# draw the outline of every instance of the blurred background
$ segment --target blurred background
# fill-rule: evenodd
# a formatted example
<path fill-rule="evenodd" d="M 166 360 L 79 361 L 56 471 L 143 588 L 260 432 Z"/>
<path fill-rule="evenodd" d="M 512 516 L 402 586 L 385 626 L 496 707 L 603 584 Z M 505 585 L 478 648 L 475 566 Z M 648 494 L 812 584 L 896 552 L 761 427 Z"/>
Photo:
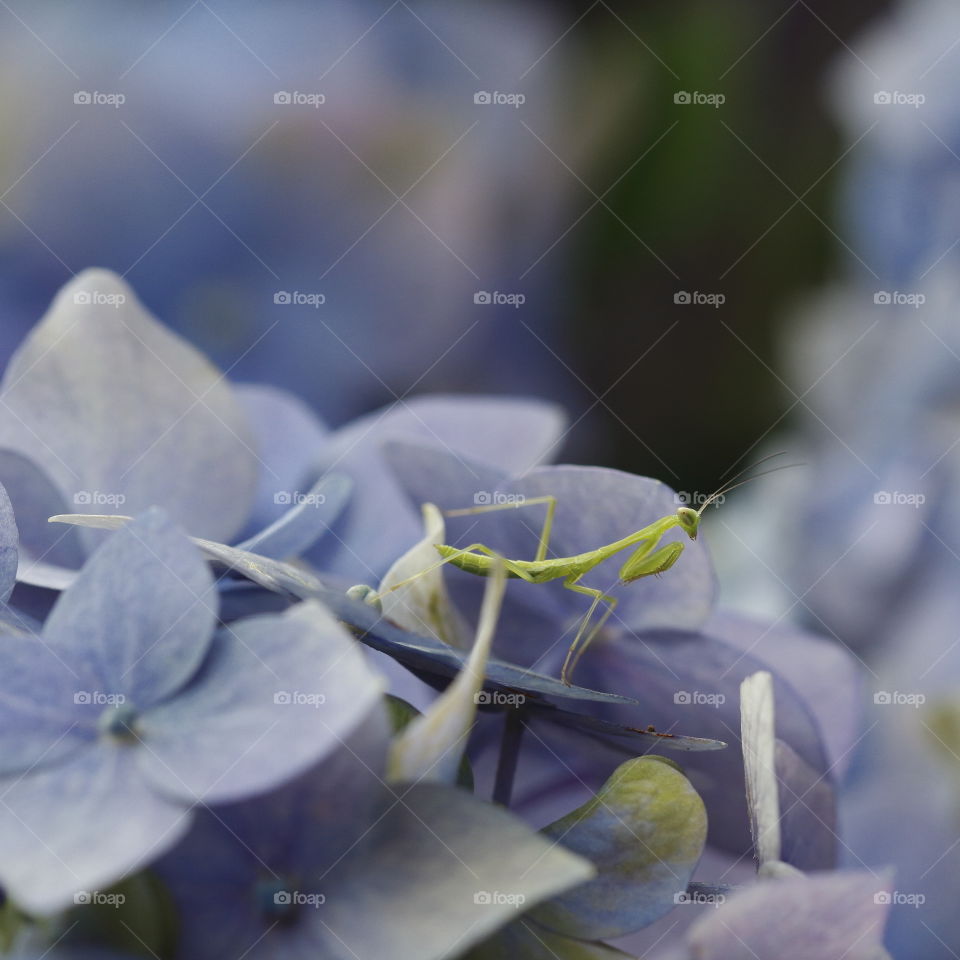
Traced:
<path fill-rule="evenodd" d="M 860 30 L 888 7 L 881 0 L 594 3 L 253 2 L 97 0 L 85 3 L 8 1 L 0 11 L 0 349 L 5 357 L 71 273 L 94 264 L 123 272 L 153 312 L 201 346 L 236 378 L 279 383 L 301 393 L 332 424 L 412 392 L 444 390 L 529 393 L 554 397 L 579 421 L 566 456 L 652 474 L 680 487 L 708 487 L 788 409 L 792 399 L 779 381 L 779 328 L 791 305 L 850 258 L 834 201 L 847 145 L 829 108 L 826 77 L 840 59 L 853 60 Z M 674 303 L 685 292 L 709 302 Z"/>

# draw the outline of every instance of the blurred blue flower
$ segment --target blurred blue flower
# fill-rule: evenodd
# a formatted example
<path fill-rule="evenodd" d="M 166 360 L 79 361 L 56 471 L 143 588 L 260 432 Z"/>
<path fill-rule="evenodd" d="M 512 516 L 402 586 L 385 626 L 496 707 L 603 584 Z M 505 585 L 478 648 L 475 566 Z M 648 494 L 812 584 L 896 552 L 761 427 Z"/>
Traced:
<path fill-rule="evenodd" d="M 61 594 L 38 637 L 5 637 L 0 732 L 2 740 L 3 808 L 0 817 L 0 878 L 15 902 L 30 912 L 49 913 L 71 904 L 76 893 L 108 885 L 169 849 L 189 828 L 196 804 L 232 801 L 269 790 L 301 772 L 334 749 L 378 703 L 383 683 L 365 664 L 349 634 L 318 604 L 301 604 L 282 615 L 249 618 L 215 631 L 217 603 L 213 579 L 198 552 L 158 511 L 151 511 L 112 536 L 93 554 L 68 590 Z"/>
<path fill-rule="evenodd" d="M 568 252 L 552 246 L 580 210 L 580 184 L 545 148 L 576 128 L 578 137 L 563 161 L 577 169 L 589 138 L 566 87 L 566 45 L 553 46 L 568 25 L 547 8 L 430 3 L 386 7 L 371 0 L 278 1 L 266 7 L 251 0 L 170 7 L 92 0 L 82 10 L 61 1 L 35 8 L 0 39 L 3 68 L 4 162 L 8 207 L 0 221 L 1 358 L 5 357 L 59 285 L 88 264 L 102 264 L 130 278 L 150 308 L 236 377 L 292 389 L 335 424 L 420 388 L 550 393 L 560 369 L 539 339 L 562 348 L 554 319 L 565 300 L 553 281 Z M 521 326 L 514 308 L 474 302 L 482 291 L 518 292 L 526 297 Z M 475 93 L 496 90 L 523 93 L 523 109 L 475 104 Z M 125 97 L 118 107 L 74 100 L 94 93 Z M 282 93 L 312 98 L 315 105 L 277 100 Z M 55 58 L 31 45 L 38 35 Z"/>
<path fill-rule="evenodd" d="M 841 56 L 832 94 L 850 144 L 840 231 L 855 257 L 843 279 L 807 304 L 789 341 L 790 387 L 805 413 L 789 446 L 812 466 L 753 490 L 727 516 L 737 535 L 724 543 L 725 565 L 736 573 L 728 582 L 741 597 L 764 593 L 769 613 L 820 628 L 860 653 L 869 679 L 864 737 L 841 796 L 841 853 L 850 868 L 894 866 L 899 897 L 892 898 L 888 943 L 895 956 L 940 960 L 956 956 L 960 929 L 952 888 L 957 871 L 958 750 L 947 721 L 960 701 L 960 661 L 957 650 L 959 523 L 955 492 L 960 478 L 957 433 L 959 341 L 956 319 L 958 261 L 960 105 L 956 95 L 960 53 L 951 41 L 960 29 L 955 3 L 903 2 L 855 43 L 857 59 Z"/>

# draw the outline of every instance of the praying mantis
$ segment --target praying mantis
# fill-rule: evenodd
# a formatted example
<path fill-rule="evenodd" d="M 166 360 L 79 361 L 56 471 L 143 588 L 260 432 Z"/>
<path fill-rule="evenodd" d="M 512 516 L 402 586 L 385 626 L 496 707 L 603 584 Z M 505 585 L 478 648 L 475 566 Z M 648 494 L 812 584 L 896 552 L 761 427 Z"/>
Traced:
<path fill-rule="evenodd" d="M 591 598 L 591 603 L 568 650 L 561 671 L 561 681 L 570 687 L 572 674 L 578 662 L 615 610 L 619 599 L 580 582 L 582 578 L 608 559 L 628 549 L 634 548 L 619 570 L 619 583 L 628 584 L 644 577 L 664 574 L 678 561 L 684 549 L 684 542 L 674 541 L 661 546 L 661 540 L 670 531 L 678 527 L 692 540 L 696 540 L 703 513 L 707 507 L 738 486 L 794 464 L 776 467 L 744 480 L 739 479 L 746 472 L 782 453 L 764 458 L 734 476 L 728 485 L 712 493 L 697 510 L 685 505 L 620 539 L 587 552 L 565 557 L 547 557 L 557 501 L 556 497 L 549 495 L 505 503 L 444 511 L 444 515 L 449 517 L 473 515 L 508 509 L 546 505 L 546 515 L 533 560 L 512 559 L 501 556 L 485 544 L 477 542 L 462 548 L 438 543 L 434 546 L 442 559 L 432 567 L 392 585 L 387 592 L 399 589 L 436 567 L 449 563 L 466 572 L 481 577 L 490 577 L 496 564 L 502 564 L 508 578 L 520 579 L 534 585 L 561 579 L 565 588 Z M 606 603 L 606 608 L 591 630 L 587 630 L 600 603 Z M 377 594 L 366 592 L 367 602 L 377 602 Z"/>

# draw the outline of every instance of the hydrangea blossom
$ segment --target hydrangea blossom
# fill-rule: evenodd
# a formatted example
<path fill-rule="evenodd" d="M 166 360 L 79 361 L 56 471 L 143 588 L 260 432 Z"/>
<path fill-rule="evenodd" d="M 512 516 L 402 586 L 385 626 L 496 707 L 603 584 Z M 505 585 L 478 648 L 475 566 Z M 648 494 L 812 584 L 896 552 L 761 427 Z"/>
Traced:
<path fill-rule="evenodd" d="M 171 847 L 188 830 L 196 805 L 234 800 L 266 791 L 308 768 L 338 745 L 379 700 L 383 682 L 365 665 L 349 635 L 317 604 L 303 604 L 280 616 L 257 616 L 215 631 L 217 606 L 213 578 L 197 550 L 156 510 L 111 536 L 90 558 L 72 586 L 61 595 L 37 637 L 5 636 L 2 675 L 3 801 L 0 822 L 0 876 L 7 891 L 27 910 L 47 914 L 72 902 L 75 894 L 108 885 Z"/>

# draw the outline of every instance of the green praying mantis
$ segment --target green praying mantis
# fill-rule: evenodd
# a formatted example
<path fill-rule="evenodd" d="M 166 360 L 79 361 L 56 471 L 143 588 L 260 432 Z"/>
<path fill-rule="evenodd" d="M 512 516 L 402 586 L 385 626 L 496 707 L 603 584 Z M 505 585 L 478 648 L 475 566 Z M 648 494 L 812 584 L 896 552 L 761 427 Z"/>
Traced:
<path fill-rule="evenodd" d="M 449 517 L 473 515 L 508 509 L 546 505 L 546 513 L 534 559 L 526 560 L 504 558 L 483 543 L 473 543 L 465 547 L 434 544 L 442 559 L 431 567 L 392 585 L 386 592 L 395 591 L 442 565 L 449 563 L 466 572 L 481 577 L 490 577 L 496 564 L 502 564 L 508 578 L 521 579 L 533 585 L 561 579 L 565 588 L 591 598 L 591 603 L 568 650 L 561 671 L 561 681 L 569 686 L 576 665 L 616 608 L 619 599 L 598 589 L 581 583 L 582 578 L 608 559 L 626 550 L 634 548 L 619 570 L 619 583 L 628 584 L 644 577 L 664 574 L 678 561 L 684 549 L 683 541 L 673 541 L 660 546 L 662 539 L 670 531 L 678 527 L 692 540 L 696 540 L 702 516 L 707 507 L 737 487 L 770 473 L 798 465 L 793 464 L 776 467 L 740 481 L 746 472 L 775 457 L 782 456 L 780 452 L 763 458 L 734 476 L 729 484 L 711 494 L 697 510 L 685 505 L 620 539 L 587 552 L 565 557 L 547 557 L 557 501 L 556 497 L 548 495 L 504 503 L 444 511 L 444 515 Z M 600 603 L 606 603 L 606 608 L 588 634 L 588 628 Z M 378 596 L 368 588 L 362 588 L 366 601 L 376 603 Z"/>

